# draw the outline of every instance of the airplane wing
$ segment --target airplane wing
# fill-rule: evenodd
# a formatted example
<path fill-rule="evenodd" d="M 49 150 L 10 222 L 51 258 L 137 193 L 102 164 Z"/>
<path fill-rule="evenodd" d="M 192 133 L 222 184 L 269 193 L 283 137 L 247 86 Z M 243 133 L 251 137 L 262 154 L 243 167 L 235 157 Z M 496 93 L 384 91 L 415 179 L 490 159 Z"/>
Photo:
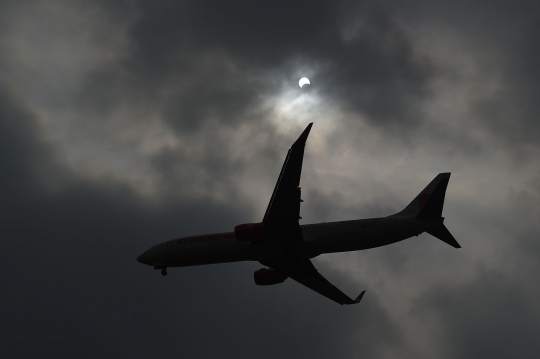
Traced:
<path fill-rule="evenodd" d="M 362 292 L 354 301 L 333 285 L 320 274 L 309 259 L 300 257 L 296 252 L 294 242 L 303 242 L 302 233 L 298 221 L 300 217 L 301 190 L 299 186 L 305 145 L 312 126 L 311 122 L 293 145 L 288 152 L 270 201 L 264 217 L 263 222 L 266 233 L 266 238 L 271 241 L 283 242 L 288 256 L 274 258 L 262 261 L 259 263 L 279 271 L 301 284 L 342 305 L 359 303 L 366 291 Z"/>
<path fill-rule="evenodd" d="M 291 147 L 288 152 L 274 190 L 263 219 L 263 223 L 268 230 L 271 238 L 287 242 L 302 241 L 301 231 L 298 222 L 300 215 L 301 191 L 299 186 L 305 145 L 308 136 L 312 126 L 311 122 L 297 140 Z"/>
<path fill-rule="evenodd" d="M 332 284 L 320 274 L 309 259 L 282 259 L 277 262 L 262 262 L 260 263 L 279 271 L 301 284 L 334 301 L 342 305 L 356 304 L 360 302 L 365 292 L 366 291 L 361 292 L 359 296 L 354 300 L 349 297 Z"/>

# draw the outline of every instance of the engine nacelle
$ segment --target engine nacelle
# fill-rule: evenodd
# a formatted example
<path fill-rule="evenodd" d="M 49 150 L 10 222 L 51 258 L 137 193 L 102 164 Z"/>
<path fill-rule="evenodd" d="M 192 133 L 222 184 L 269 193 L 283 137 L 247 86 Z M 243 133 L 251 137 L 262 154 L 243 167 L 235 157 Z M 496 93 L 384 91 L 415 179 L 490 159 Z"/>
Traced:
<path fill-rule="evenodd" d="M 254 272 L 254 279 L 256 284 L 262 286 L 273 285 L 281 283 L 285 281 L 289 277 L 276 270 L 269 268 L 263 268 Z"/>
<path fill-rule="evenodd" d="M 264 227 L 262 223 L 251 223 L 245 224 L 237 225 L 234 230 L 235 236 L 238 241 L 251 241 L 262 240 L 264 237 Z"/>

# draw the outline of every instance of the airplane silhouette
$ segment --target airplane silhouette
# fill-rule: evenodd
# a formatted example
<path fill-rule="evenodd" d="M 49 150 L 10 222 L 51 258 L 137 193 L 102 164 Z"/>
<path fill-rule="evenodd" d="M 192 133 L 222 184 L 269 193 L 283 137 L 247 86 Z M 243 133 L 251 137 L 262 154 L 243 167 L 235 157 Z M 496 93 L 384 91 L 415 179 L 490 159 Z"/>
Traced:
<path fill-rule="evenodd" d="M 342 305 L 359 303 L 365 291 L 353 300 L 324 278 L 313 265 L 310 259 L 325 253 L 331 253 L 362 250 L 391 244 L 426 232 L 455 248 L 462 248 L 443 223 L 442 213 L 446 189 L 450 178 L 450 173 L 439 173 L 429 184 L 404 210 L 388 217 L 299 225 L 301 197 L 300 180 L 305 145 L 312 126 L 311 122 L 289 150 L 279 176 L 262 222 L 236 225 L 233 232 L 218 233 L 178 238 L 155 245 L 139 256 L 138 261 L 161 270 L 162 275 L 167 275 L 167 268 L 241 261 L 257 261 L 267 267 L 254 272 L 255 284 L 264 286 L 281 283 L 289 278 Z"/>

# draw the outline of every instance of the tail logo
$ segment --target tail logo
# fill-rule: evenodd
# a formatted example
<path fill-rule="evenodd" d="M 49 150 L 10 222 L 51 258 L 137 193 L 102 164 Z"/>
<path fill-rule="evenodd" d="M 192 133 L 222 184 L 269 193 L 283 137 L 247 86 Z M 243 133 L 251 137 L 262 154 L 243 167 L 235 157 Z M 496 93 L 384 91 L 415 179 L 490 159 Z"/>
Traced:
<path fill-rule="evenodd" d="M 430 196 L 429 194 L 425 194 L 425 193 L 418 196 L 418 207 L 421 208 L 422 208 L 429 198 Z"/>

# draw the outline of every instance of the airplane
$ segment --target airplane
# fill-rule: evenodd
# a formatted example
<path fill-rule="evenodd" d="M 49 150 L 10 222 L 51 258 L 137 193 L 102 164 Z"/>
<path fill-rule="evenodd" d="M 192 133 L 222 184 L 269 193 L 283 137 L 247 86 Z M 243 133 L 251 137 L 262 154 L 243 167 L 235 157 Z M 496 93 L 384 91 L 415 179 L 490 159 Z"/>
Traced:
<path fill-rule="evenodd" d="M 261 286 L 280 284 L 289 278 L 342 305 L 358 304 L 365 294 L 365 290 L 353 300 L 332 284 L 319 273 L 310 260 L 322 254 L 363 250 L 392 244 L 426 232 L 455 248 L 462 248 L 444 224 L 442 213 L 446 189 L 450 178 L 450 173 L 439 173 L 414 199 L 405 209 L 387 217 L 299 225 L 301 197 L 300 179 L 305 145 L 313 123 L 310 123 L 289 150 L 286 157 L 262 222 L 237 225 L 232 232 L 198 235 L 174 239 L 155 245 L 140 255 L 136 260 L 160 270 L 163 276 L 167 275 L 167 268 L 242 261 L 257 261 L 266 267 L 254 272 L 254 283 Z"/>

